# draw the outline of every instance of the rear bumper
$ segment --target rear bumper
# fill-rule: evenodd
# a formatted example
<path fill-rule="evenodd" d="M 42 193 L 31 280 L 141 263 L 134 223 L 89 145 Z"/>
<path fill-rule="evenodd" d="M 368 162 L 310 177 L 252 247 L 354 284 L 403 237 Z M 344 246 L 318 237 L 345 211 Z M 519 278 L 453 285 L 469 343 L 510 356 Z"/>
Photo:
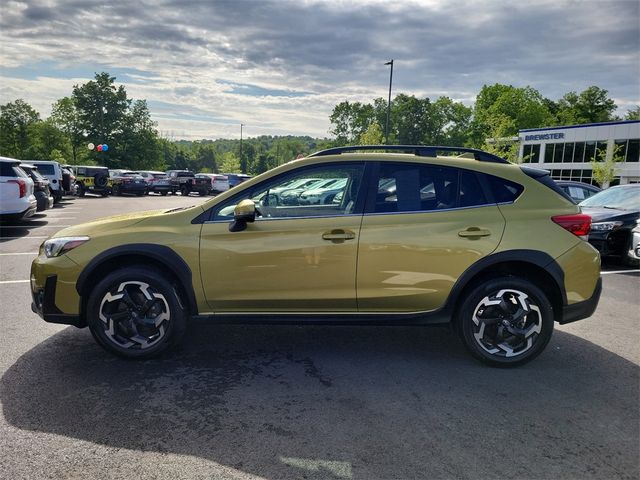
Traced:
<path fill-rule="evenodd" d="M 55 304 L 55 299 L 57 280 L 57 275 L 51 275 L 46 278 L 44 288 L 32 289 L 32 300 L 31 309 L 47 322 L 51 323 L 73 325 L 77 327 L 85 327 L 79 315 L 66 314 L 59 310 Z"/>
<path fill-rule="evenodd" d="M 12 210 L 14 211 L 9 210 L 9 213 L 0 213 L 0 219 L 5 220 L 19 220 L 28 218 L 34 215 L 37 211 L 37 201 L 34 195 L 32 202 L 30 200 L 29 205 L 25 210 L 20 211 Z"/>
<path fill-rule="evenodd" d="M 590 317 L 596 310 L 601 295 L 602 287 L 602 278 L 598 278 L 593 294 L 590 298 L 584 301 L 565 306 L 563 307 L 562 314 L 562 319 L 558 322 L 561 324 L 566 324 Z"/>

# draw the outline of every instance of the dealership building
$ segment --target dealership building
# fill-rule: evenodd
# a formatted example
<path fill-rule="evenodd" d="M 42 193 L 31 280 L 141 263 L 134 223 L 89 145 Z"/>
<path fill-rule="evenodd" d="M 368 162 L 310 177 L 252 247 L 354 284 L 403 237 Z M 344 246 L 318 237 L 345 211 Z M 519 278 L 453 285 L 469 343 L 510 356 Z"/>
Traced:
<path fill-rule="evenodd" d="M 559 180 L 571 180 L 592 183 L 592 160 L 602 160 L 611 159 L 614 154 L 623 159 L 616 167 L 616 179 L 612 184 L 640 183 L 640 121 L 618 121 L 612 122 L 534 129 L 519 130 L 520 147 L 519 159 L 524 163 L 549 170 L 553 178 Z"/>

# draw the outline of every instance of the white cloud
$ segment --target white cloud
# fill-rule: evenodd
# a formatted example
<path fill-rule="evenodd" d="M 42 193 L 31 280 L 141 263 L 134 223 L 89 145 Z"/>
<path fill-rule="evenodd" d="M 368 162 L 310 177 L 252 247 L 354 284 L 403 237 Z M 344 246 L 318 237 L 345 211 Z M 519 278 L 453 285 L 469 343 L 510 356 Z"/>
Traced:
<path fill-rule="evenodd" d="M 640 98 L 637 79 L 640 75 L 640 35 L 638 2 L 572 2 L 544 1 L 521 3 L 356 0 L 352 1 L 263 1 L 215 2 L 196 0 L 163 3 L 89 0 L 60 0 L 47 3 L 10 1 L 5 4 L 0 22 L 0 103 L 23 98 L 46 116 L 54 100 L 70 94 L 73 85 L 89 81 L 95 72 L 108 71 L 124 84 L 130 97 L 147 99 L 161 130 L 189 138 L 238 136 L 236 124 L 247 123 L 247 134 L 291 134 L 328 135 L 331 108 L 342 100 L 370 102 L 374 97 L 386 97 L 389 73 L 383 62 L 395 58 L 393 91 L 432 97 L 446 95 L 469 104 L 483 84 L 498 82 L 533 86 L 550 99 L 597 84 L 620 100 L 621 114 Z M 285 92 L 306 92 L 305 96 L 260 95 L 266 90 L 281 95 Z"/>

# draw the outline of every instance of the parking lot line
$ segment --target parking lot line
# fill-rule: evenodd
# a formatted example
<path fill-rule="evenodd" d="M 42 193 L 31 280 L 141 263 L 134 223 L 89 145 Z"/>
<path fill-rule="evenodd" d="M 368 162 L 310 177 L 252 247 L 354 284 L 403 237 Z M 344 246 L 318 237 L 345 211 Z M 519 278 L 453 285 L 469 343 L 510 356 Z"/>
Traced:
<path fill-rule="evenodd" d="M 632 269 L 630 270 L 623 270 L 609 271 L 601 272 L 601 275 L 613 274 L 630 273 L 640 273 L 640 269 Z"/>
<path fill-rule="evenodd" d="M 25 236 L 0 236 L 0 239 L 38 239 L 49 238 L 49 236 L 37 236 L 27 235 Z"/>
<path fill-rule="evenodd" d="M 26 224 L 24 225 L 2 225 L 0 229 L 5 228 L 9 229 L 10 228 L 60 228 L 72 226 L 68 224 L 58 225 L 30 225 Z"/>
<path fill-rule="evenodd" d="M 38 255 L 38 252 L 17 252 L 15 253 L 0 253 L 0 256 L 4 256 L 21 255 Z"/>
<path fill-rule="evenodd" d="M 7 281 L 0 281 L 0 284 L 11 284 L 24 283 L 28 283 L 31 281 L 29 280 L 11 280 Z"/>

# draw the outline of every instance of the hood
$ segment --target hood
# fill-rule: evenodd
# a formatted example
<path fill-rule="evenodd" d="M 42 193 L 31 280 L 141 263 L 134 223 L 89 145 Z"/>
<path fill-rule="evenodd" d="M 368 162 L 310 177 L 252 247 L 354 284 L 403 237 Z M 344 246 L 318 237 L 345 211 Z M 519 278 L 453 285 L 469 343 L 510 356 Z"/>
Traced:
<path fill-rule="evenodd" d="M 184 209 L 162 209 L 158 210 L 145 211 L 107 217 L 65 228 L 55 233 L 52 237 L 87 235 L 89 236 L 107 231 L 111 231 L 123 228 L 129 227 L 147 219 L 160 216 Z"/>
<path fill-rule="evenodd" d="M 613 221 L 622 221 L 624 222 L 636 220 L 640 217 L 640 211 L 633 211 L 599 207 L 581 207 L 582 213 L 586 214 L 592 217 L 592 222 Z"/>

